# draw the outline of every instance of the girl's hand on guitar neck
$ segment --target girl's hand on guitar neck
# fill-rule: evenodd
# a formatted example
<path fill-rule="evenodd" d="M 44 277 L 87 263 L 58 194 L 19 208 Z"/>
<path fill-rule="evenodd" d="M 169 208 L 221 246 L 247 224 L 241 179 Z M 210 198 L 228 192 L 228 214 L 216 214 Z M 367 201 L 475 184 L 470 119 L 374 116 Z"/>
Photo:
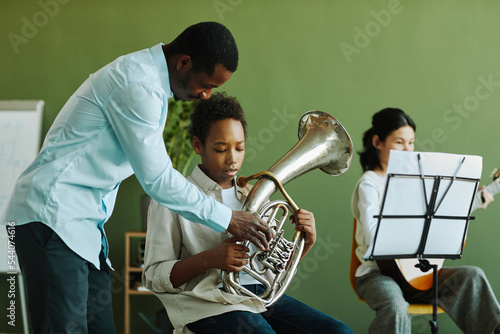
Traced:
<path fill-rule="evenodd" d="M 478 189 L 478 193 L 481 192 L 481 196 L 483 204 L 477 208 L 482 209 L 486 209 L 487 206 L 493 201 L 494 201 L 494 196 L 488 191 L 486 190 L 482 190 L 486 187 L 483 185 Z"/>

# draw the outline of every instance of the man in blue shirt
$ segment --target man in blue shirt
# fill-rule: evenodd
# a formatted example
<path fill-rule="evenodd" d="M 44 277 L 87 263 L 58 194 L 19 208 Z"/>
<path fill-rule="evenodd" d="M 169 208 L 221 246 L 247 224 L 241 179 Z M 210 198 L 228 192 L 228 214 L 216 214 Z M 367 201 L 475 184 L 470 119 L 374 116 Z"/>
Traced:
<path fill-rule="evenodd" d="M 168 45 L 162 44 L 120 57 L 91 75 L 69 99 L 56 118 L 46 136 L 39 155 L 19 178 L 1 222 L 15 227 L 15 241 L 19 262 L 26 279 L 31 322 L 35 333 L 115 333 L 112 314 L 109 273 L 107 265 L 108 246 L 103 226 L 112 213 L 118 188 L 122 180 L 134 174 L 148 195 L 161 204 L 191 221 L 204 224 L 219 232 L 225 230 L 264 249 L 272 233 L 265 223 L 248 212 L 233 211 L 202 193 L 173 168 L 164 146 L 163 135 L 170 97 L 187 100 L 208 99 L 213 89 L 225 83 L 236 69 L 238 62 L 238 51 L 232 35 L 223 25 L 211 21 L 190 26 Z"/>

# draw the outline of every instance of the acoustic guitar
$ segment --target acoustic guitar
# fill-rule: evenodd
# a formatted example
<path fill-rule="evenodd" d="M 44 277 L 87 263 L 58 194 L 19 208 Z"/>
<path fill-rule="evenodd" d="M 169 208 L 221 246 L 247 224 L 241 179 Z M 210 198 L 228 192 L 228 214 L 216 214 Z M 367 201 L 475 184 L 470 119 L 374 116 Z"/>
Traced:
<path fill-rule="evenodd" d="M 398 259 L 394 260 L 390 260 L 376 261 L 381 271 L 384 275 L 391 276 L 401 287 L 404 291 L 408 291 L 409 289 L 426 290 L 430 289 L 433 283 L 432 274 L 432 270 L 424 272 L 416 266 L 420 263 L 418 259 Z M 500 192 L 500 170 L 495 169 L 492 174 L 492 175 L 494 181 L 481 190 L 489 191 L 493 196 Z M 473 211 L 477 208 L 481 206 L 484 201 L 481 191 L 475 195 L 474 200 Z M 427 259 L 430 263 L 438 266 L 439 271 L 442 267 L 445 259 Z"/>

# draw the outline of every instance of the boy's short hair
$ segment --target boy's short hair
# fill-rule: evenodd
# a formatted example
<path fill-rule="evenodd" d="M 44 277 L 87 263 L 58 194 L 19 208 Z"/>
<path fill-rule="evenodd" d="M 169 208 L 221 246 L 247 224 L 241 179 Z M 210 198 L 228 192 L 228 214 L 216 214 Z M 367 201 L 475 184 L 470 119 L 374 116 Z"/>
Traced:
<path fill-rule="evenodd" d="M 175 39 L 169 44 L 169 52 L 172 54 L 185 54 L 191 57 L 193 64 L 193 70 L 196 72 L 203 72 L 209 75 L 213 74 L 216 65 L 221 64 L 230 72 L 235 72 L 237 68 L 239 55 L 236 43 L 230 31 L 222 24 L 215 22 L 202 22 L 191 26 L 186 29 Z"/>
<path fill-rule="evenodd" d="M 189 133 L 191 137 L 196 136 L 200 141 L 204 145 L 211 125 L 219 120 L 232 119 L 240 121 L 246 137 L 246 126 L 247 124 L 242 107 L 236 98 L 229 96 L 224 92 L 219 92 L 211 95 L 210 99 L 196 101 L 194 109 L 190 117 L 191 121 L 189 128 Z"/>

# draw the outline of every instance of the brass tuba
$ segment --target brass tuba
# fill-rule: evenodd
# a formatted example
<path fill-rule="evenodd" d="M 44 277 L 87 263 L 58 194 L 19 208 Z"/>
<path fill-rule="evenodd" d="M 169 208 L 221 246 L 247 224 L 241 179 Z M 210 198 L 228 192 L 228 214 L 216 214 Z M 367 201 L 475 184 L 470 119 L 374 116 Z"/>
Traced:
<path fill-rule="evenodd" d="M 222 281 L 224 290 L 230 293 L 258 298 L 265 306 L 270 306 L 280 298 L 284 293 L 294 276 L 304 248 L 304 240 L 301 232 L 296 231 L 291 242 L 284 237 L 283 224 L 298 208 L 282 186 L 288 182 L 312 170 L 318 168 L 330 175 L 342 175 L 349 167 L 352 160 L 353 146 L 350 136 L 339 122 L 329 114 L 319 111 L 308 111 L 301 117 L 298 128 L 299 142 L 285 155 L 268 170 L 248 177 L 239 177 L 237 183 L 244 187 L 249 180 L 259 178 L 248 195 L 242 210 L 257 214 L 275 230 L 275 235 L 269 243 L 269 251 L 258 250 L 251 254 L 248 263 L 242 270 L 262 284 L 266 290 L 261 294 L 256 295 L 240 284 L 238 272 L 222 271 Z M 278 188 L 287 200 L 280 200 L 268 201 Z M 250 246 L 248 240 L 245 245 Z"/>

